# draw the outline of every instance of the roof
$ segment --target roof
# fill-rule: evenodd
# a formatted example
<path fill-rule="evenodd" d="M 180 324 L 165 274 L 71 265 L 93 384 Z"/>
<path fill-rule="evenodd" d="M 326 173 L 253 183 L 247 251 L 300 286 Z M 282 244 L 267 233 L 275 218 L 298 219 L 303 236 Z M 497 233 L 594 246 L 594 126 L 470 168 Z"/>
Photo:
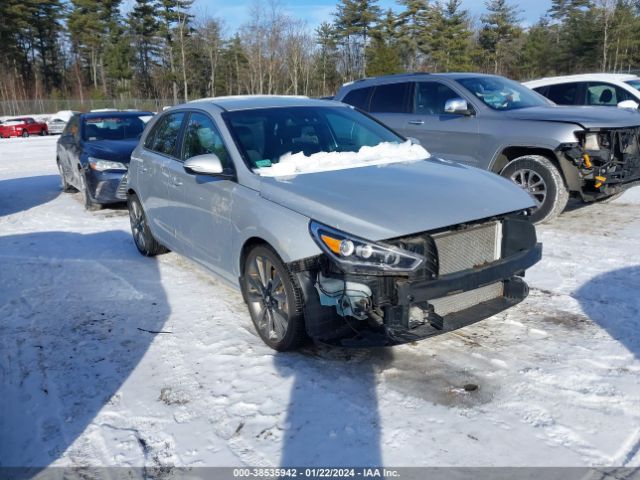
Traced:
<path fill-rule="evenodd" d="M 449 72 L 441 73 L 419 72 L 407 72 L 409 73 L 404 73 L 385 75 L 374 77 L 367 77 L 343 84 L 343 87 L 347 87 L 356 84 L 369 81 L 373 82 L 391 79 L 398 80 L 415 80 L 415 77 L 442 78 L 448 78 L 454 80 L 467 78 L 488 77 L 494 77 L 497 75 L 475 72 Z"/>
<path fill-rule="evenodd" d="M 213 104 L 227 111 L 231 111 L 260 108 L 292 107 L 297 106 L 345 106 L 338 102 L 327 100 L 312 99 L 308 97 L 300 96 L 257 95 L 243 95 L 241 96 L 226 96 L 206 98 L 192 101 L 188 104 L 203 103 L 208 103 Z"/>
<path fill-rule="evenodd" d="M 556 83 L 563 83 L 577 81 L 598 81 L 621 82 L 625 82 L 631 80 L 638 79 L 639 77 L 633 74 L 598 73 L 590 73 L 586 74 L 581 74 L 564 76 L 548 77 L 527 82 L 523 82 L 526 86 L 539 86 Z"/>
<path fill-rule="evenodd" d="M 154 115 L 154 113 L 149 111 L 124 111 L 114 110 L 110 111 L 91 112 L 79 114 L 84 119 L 99 118 L 103 118 L 107 116 L 112 117 L 123 117 L 147 115 Z"/>

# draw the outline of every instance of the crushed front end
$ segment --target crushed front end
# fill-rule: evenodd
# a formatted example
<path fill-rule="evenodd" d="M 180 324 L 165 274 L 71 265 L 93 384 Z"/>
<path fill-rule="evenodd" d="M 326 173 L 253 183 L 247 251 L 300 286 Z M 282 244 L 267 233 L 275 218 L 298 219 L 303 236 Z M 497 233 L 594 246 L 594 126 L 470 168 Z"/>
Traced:
<path fill-rule="evenodd" d="M 570 161 L 577 167 L 580 181 L 582 197 L 586 200 L 597 200 L 623 191 L 633 186 L 640 184 L 640 127 L 614 129 L 592 129 L 587 131 L 575 132 L 579 140 L 577 144 L 564 146 L 563 152 Z"/>
<path fill-rule="evenodd" d="M 525 214 L 512 214 L 434 231 L 424 232 L 380 242 L 368 242 L 312 222 L 311 230 L 325 254 L 288 265 L 297 276 L 305 298 L 305 314 L 307 331 L 311 337 L 319 341 L 346 346 L 382 346 L 411 342 L 457 329 L 494 315 L 522 301 L 528 295 L 528 288 L 522 277 L 527 269 L 541 259 L 541 244 L 537 243 L 534 226 Z"/>

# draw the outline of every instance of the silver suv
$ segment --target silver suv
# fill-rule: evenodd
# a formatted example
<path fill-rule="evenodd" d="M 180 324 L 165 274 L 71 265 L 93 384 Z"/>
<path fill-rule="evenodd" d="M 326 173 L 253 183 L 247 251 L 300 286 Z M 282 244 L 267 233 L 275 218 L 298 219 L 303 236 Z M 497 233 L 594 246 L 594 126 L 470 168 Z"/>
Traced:
<path fill-rule="evenodd" d="M 537 207 L 532 216 L 534 221 L 540 222 L 554 218 L 564 210 L 571 193 L 587 202 L 609 198 L 640 182 L 640 115 L 635 112 L 599 107 L 560 107 L 520 84 L 503 77 L 473 73 L 425 74 L 396 75 L 360 80 L 343 86 L 335 98 L 370 113 L 396 131 L 408 137 L 416 137 L 433 155 L 489 170 L 508 178 L 532 194 Z"/>
<path fill-rule="evenodd" d="M 432 158 L 421 148 L 346 104 L 290 97 L 230 97 L 202 100 L 172 108 L 152 119 L 133 153 L 128 174 L 120 187 L 127 197 L 134 243 L 142 254 L 150 256 L 172 250 L 191 259 L 241 289 L 257 331 L 266 344 L 278 350 L 294 349 L 309 336 L 317 340 L 344 345 L 390 345 L 412 341 L 456 329 L 504 310 L 524 299 L 528 290 L 520 276 L 542 256 L 534 228 L 527 215 L 533 204 L 529 196 L 510 182 L 488 172 Z"/>

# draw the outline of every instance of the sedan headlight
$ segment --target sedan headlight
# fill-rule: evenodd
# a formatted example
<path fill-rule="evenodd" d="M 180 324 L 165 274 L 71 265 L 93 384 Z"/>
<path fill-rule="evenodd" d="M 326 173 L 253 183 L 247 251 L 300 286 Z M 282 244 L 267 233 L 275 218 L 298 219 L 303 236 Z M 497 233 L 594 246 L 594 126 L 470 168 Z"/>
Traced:
<path fill-rule="evenodd" d="M 91 169 L 102 172 L 102 171 L 121 170 L 127 170 L 127 166 L 120 162 L 105 160 L 92 157 L 88 157 L 89 165 Z"/>
<path fill-rule="evenodd" d="M 371 242 L 337 230 L 311 220 L 310 225 L 310 232 L 313 238 L 320 248 L 343 269 L 350 272 L 375 275 L 388 274 L 405 274 L 416 270 L 424 262 L 424 257 L 419 255 L 396 247 L 375 242 Z"/>

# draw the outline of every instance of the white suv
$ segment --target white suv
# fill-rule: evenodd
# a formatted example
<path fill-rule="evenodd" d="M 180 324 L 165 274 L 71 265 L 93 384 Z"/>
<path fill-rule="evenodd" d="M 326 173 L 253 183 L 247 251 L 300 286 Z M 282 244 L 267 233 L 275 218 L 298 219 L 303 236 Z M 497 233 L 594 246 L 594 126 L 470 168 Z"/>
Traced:
<path fill-rule="evenodd" d="M 630 74 L 614 74 L 596 73 L 545 78 L 523 83 L 528 87 L 543 95 L 559 105 L 617 106 L 623 108 L 630 108 L 637 109 L 640 105 L 640 77 Z"/>

